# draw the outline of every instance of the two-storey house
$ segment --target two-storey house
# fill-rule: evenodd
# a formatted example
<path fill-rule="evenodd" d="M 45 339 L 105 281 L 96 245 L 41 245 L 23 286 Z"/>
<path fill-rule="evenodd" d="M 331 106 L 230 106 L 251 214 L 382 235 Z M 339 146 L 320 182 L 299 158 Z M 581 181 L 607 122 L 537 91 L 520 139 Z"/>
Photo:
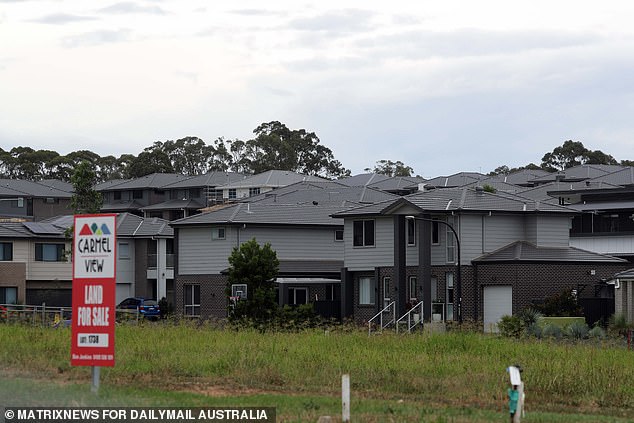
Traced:
<path fill-rule="evenodd" d="M 260 244 L 269 243 L 276 252 L 280 263 L 277 285 L 278 301 L 281 305 L 296 305 L 312 302 L 321 314 L 327 316 L 339 316 L 340 306 L 340 276 L 343 263 L 343 223 L 338 219 L 333 219 L 330 215 L 351 206 L 397 198 L 399 196 L 365 187 L 348 187 L 337 182 L 327 181 L 304 181 L 251 197 L 250 201 L 221 206 L 214 210 L 170 223 L 174 229 L 177 255 L 175 285 L 177 311 L 187 316 L 204 317 L 225 317 L 228 299 L 226 294 L 228 258 L 234 248 L 255 237 Z M 248 288 L 235 287 L 234 291 L 248 295 Z"/>
<path fill-rule="evenodd" d="M 344 220 L 344 268 L 342 272 L 342 315 L 361 321 L 368 320 L 394 301 L 399 315 L 403 314 L 412 303 L 423 301 L 423 318 L 429 321 L 435 313 L 448 320 L 467 319 L 482 321 L 488 330 L 495 330 L 495 324 L 502 315 L 514 313 L 565 288 L 578 288 L 580 284 L 593 286 L 625 267 L 621 259 L 570 248 L 568 244 L 570 220 L 577 212 L 562 206 L 532 200 L 512 194 L 487 192 L 480 188 L 445 188 L 413 194 L 402 199 L 350 209 L 333 215 Z M 583 294 L 591 295 L 592 290 L 588 289 Z"/>

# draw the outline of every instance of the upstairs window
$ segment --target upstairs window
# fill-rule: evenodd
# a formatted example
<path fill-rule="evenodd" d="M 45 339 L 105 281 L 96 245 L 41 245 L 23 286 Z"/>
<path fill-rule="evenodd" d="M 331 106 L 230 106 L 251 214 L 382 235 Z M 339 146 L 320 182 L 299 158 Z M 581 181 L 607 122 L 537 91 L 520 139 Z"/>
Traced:
<path fill-rule="evenodd" d="M 344 239 L 344 233 L 343 229 L 336 229 L 334 233 L 335 237 L 335 241 L 343 241 Z"/>
<path fill-rule="evenodd" d="M 120 200 L 121 200 L 122 196 L 121 191 L 116 191 L 113 193 L 113 197 L 115 201 Z"/>
<path fill-rule="evenodd" d="M 253 196 L 261 194 L 260 193 L 260 187 L 255 187 L 257 188 L 249 188 L 249 196 Z"/>
<path fill-rule="evenodd" d="M 13 244 L 9 242 L 4 242 L 0 243 L 0 260 L 5 261 L 12 261 L 13 259 L 13 252 L 12 250 Z"/>
<path fill-rule="evenodd" d="M 143 191 L 141 190 L 133 190 L 133 191 L 132 195 L 133 199 L 142 199 L 143 197 Z"/>
<path fill-rule="evenodd" d="M 64 254 L 65 246 L 64 244 L 44 243 L 35 243 L 35 260 L 38 261 L 55 262 L 59 262 L 64 261 Z"/>
<path fill-rule="evenodd" d="M 353 222 L 353 246 L 375 246 L 375 220 L 358 220 Z"/>
<path fill-rule="evenodd" d="M 224 227 L 221 227 L 217 228 L 213 228 L 212 231 L 212 240 L 224 240 L 226 236 L 226 232 Z"/>
<path fill-rule="evenodd" d="M 228 198 L 231 199 L 236 199 L 237 197 L 237 192 L 235 188 L 228 190 Z"/>
<path fill-rule="evenodd" d="M 414 246 L 416 245 L 415 238 L 416 240 L 415 231 L 416 227 L 414 219 L 408 219 L 406 220 L 407 224 L 407 245 L 410 246 Z"/>

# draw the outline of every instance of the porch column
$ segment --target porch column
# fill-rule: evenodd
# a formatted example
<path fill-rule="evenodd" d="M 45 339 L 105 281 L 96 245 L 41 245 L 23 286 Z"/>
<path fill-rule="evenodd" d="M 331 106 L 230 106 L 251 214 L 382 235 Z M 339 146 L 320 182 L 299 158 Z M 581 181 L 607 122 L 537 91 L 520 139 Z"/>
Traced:
<path fill-rule="evenodd" d="M 396 291 L 396 296 L 397 300 L 396 307 L 398 317 L 402 316 L 406 311 L 407 295 L 406 280 L 406 221 L 404 215 L 394 215 L 394 284 Z M 377 286 L 381 286 L 382 281 L 377 281 Z"/>
<path fill-rule="evenodd" d="M 353 316 L 354 311 L 353 308 L 354 302 L 353 304 L 354 289 L 352 273 L 346 268 L 341 268 L 341 287 L 340 291 L 341 303 L 341 316 L 342 320 L 349 317 Z"/>
<path fill-rule="evenodd" d="M 418 255 L 418 279 L 422 287 L 423 314 L 423 318 L 425 322 L 431 321 L 432 310 L 431 305 L 432 298 L 431 297 L 431 258 L 432 222 L 428 220 L 416 220 L 418 227 L 418 240 L 419 244 Z M 423 215 L 422 219 L 431 219 L 431 215 Z"/>

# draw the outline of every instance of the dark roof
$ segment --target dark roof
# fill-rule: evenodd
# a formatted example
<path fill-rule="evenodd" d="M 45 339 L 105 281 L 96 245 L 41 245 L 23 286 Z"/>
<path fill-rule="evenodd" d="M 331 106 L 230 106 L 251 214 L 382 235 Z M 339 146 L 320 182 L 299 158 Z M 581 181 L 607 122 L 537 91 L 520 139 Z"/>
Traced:
<path fill-rule="evenodd" d="M 477 182 L 481 180 L 486 178 L 486 176 L 480 173 L 474 172 L 461 172 L 448 176 L 441 176 L 430 179 L 424 182 L 425 186 L 428 187 L 443 188 L 460 187 Z"/>
<path fill-rule="evenodd" d="M 143 207 L 139 210 L 145 211 L 158 210 L 189 209 L 199 210 L 205 206 L 197 200 L 189 199 L 175 199 Z"/>
<path fill-rule="evenodd" d="M 415 193 L 402 198 L 393 202 L 384 202 L 342 211 L 332 216 L 337 217 L 389 214 L 393 210 L 404 204 L 409 204 L 417 208 L 422 212 L 430 212 L 446 214 L 456 211 L 480 211 L 487 212 L 494 211 L 501 212 L 534 213 L 538 212 L 547 213 L 566 213 L 573 214 L 577 212 L 569 208 L 544 202 L 536 201 L 513 194 L 501 192 L 492 193 L 472 188 L 447 188 Z"/>
<path fill-rule="evenodd" d="M 471 183 L 466 185 L 466 187 L 482 187 L 489 186 L 493 188 L 497 191 L 500 191 L 512 193 L 516 193 L 522 190 L 523 187 L 492 178 L 488 178 L 483 180 Z"/>
<path fill-rule="evenodd" d="M 239 203 L 211 211 L 169 222 L 174 227 L 193 225 L 234 224 L 246 224 L 253 223 L 260 224 L 295 225 L 341 226 L 342 222 L 329 217 L 334 213 L 342 209 L 342 205 L 302 204 L 258 203 Z"/>
<path fill-rule="evenodd" d="M 216 187 L 242 180 L 246 177 L 244 174 L 233 172 L 217 172 L 211 172 L 201 175 L 189 177 L 186 179 L 167 184 L 162 188 L 166 189 L 188 188 L 193 187 Z"/>
<path fill-rule="evenodd" d="M 111 203 L 103 204 L 101 208 L 101 212 L 123 212 L 133 210 L 138 210 L 143 206 L 139 202 L 135 200 L 130 201 L 122 201 Z"/>
<path fill-rule="evenodd" d="M 72 196 L 71 192 L 61 190 L 54 187 L 32 181 L 13 179 L 0 179 L 0 195 L 7 196 L 26 196 L 46 198 L 46 197 L 61 198 L 71 198 Z"/>
<path fill-rule="evenodd" d="M 493 176 L 490 178 L 502 182 L 515 185 L 523 186 L 530 185 L 532 180 L 542 177 L 548 176 L 551 173 L 540 169 L 523 169 L 518 171 L 512 172 L 508 174 L 501 174 Z"/>
<path fill-rule="evenodd" d="M 344 204 L 351 203 L 349 205 L 369 203 L 399 198 L 400 196 L 368 187 L 349 187 L 333 181 L 321 182 L 311 182 L 303 181 L 243 200 L 251 203 L 258 202 L 292 204 L 311 204 L 315 201 L 321 204 L 337 204 L 342 205 L 342 209 L 346 208 Z"/>
<path fill-rule="evenodd" d="M 596 183 L 592 180 L 588 180 L 584 181 L 568 182 L 558 181 L 545 183 L 532 188 L 528 188 L 517 192 L 518 195 L 536 200 L 545 201 L 552 198 L 556 198 L 557 194 L 578 194 L 589 189 L 605 189 L 609 190 L 619 188 L 618 186 L 609 184 L 604 182 L 598 182 Z"/>
<path fill-rule="evenodd" d="M 180 174 L 173 174 L 155 173 L 138 178 L 128 180 L 118 183 L 114 183 L 109 185 L 103 184 L 99 184 L 95 189 L 99 191 L 131 190 L 138 189 L 161 189 L 168 185 L 188 179 L 190 177 Z"/>
<path fill-rule="evenodd" d="M 317 176 L 305 175 L 290 171 L 276 170 L 270 170 L 265 172 L 248 177 L 241 180 L 222 185 L 218 188 L 226 189 L 239 188 L 262 187 L 280 187 L 285 186 L 302 181 L 326 181 L 326 179 Z"/>
<path fill-rule="evenodd" d="M 56 179 L 45 179 L 47 180 L 42 180 L 38 181 L 38 183 L 46 186 L 54 188 L 59 190 L 64 191 L 71 193 L 75 190 L 74 189 L 73 185 L 67 182 Z"/>
<path fill-rule="evenodd" d="M 495 251 L 476 258 L 473 262 L 489 263 L 496 262 L 570 262 L 574 263 L 581 262 L 586 263 L 590 262 L 597 263 L 626 263 L 626 260 L 607 255 L 579 249 L 572 247 L 554 247 L 540 246 L 524 241 L 517 241 Z"/>
<path fill-rule="evenodd" d="M 350 186 L 368 186 L 386 180 L 390 178 L 389 176 L 380 174 L 372 173 L 366 173 L 364 174 L 360 174 L 345 178 L 337 180 L 339 182 L 345 185 Z"/>
<path fill-rule="evenodd" d="M 117 236 L 126 237 L 137 237 L 141 238 L 150 237 L 173 237 L 173 229 L 169 226 L 169 222 L 163 219 L 157 218 L 144 218 L 128 213 L 121 213 L 117 215 Z"/>
<path fill-rule="evenodd" d="M 530 181 L 534 183 L 542 183 L 559 180 L 568 181 L 578 181 L 587 179 L 591 179 L 617 171 L 624 169 L 624 166 L 616 165 L 597 165 L 585 164 L 572 167 L 561 171 L 550 173 L 541 177 L 536 178 Z"/>
<path fill-rule="evenodd" d="M 112 180 L 105 181 L 103 182 L 98 184 L 93 188 L 97 191 L 100 191 L 109 190 L 118 185 L 132 181 L 134 179 L 114 179 Z"/>
<path fill-rule="evenodd" d="M 630 185 L 634 185 L 634 167 L 626 167 L 626 168 L 618 170 L 614 172 L 603 175 L 592 179 L 591 182 L 600 184 L 601 183 L 606 183 L 612 185 L 626 186 Z"/>
<path fill-rule="evenodd" d="M 391 177 L 370 185 L 368 185 L 372 188 L 385 191 L 392 192 L 411 191 L 409 192 L 418 191 L 418 184 L 426 181 L 420 177 Z"/>

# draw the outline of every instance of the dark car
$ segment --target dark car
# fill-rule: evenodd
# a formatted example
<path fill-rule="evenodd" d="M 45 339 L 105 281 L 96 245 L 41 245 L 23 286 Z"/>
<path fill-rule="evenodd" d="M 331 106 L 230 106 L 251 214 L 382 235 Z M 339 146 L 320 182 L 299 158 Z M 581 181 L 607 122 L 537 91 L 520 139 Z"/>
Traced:
<path fill-rule="evenodd" d="M 159 305 L 157 301 L 152 299 L 146 299 L 142 297 L 131 297 L 122 301 L 117 307 L 118 310 L 132 310 L 137 311 L 144 317 L 156 320 L 156 319 L 160 318 L 161 313 Z"/>

